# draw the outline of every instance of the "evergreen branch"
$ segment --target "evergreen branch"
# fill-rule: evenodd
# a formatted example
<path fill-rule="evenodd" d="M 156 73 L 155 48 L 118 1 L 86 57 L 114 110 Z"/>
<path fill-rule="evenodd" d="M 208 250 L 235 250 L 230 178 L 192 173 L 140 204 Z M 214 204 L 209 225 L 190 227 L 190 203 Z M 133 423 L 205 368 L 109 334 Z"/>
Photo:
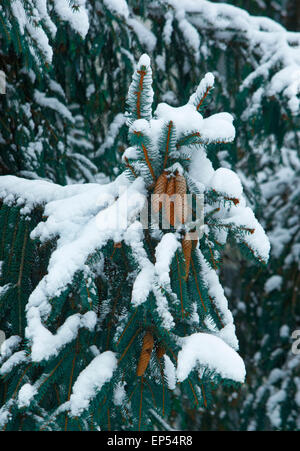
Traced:
<path fill-rule="evenodd" d="M 199 102 L 196 108 L 197 110 L 198 112 L 199 110 L 206 98 L 212 88 L 212 86 L 208 86 L 203 96 Z"/>
<path fill-rule="evenodd" d="M 207 406 L 207 401 L 206 399 L 204 387 L 202 383 L 201 383 L 200 387 L 201 387 L 202 394 L 204 402 L 205 409 Z"/>
<path fill-rule="evenodd" d="M 135 178 L 137 178 L 137 175 L 134 169 L 130 163 L 129 162 L 127 157 L 124 158 L 124 159 L 126 163 L 126 167 L 131 171 Z"/>
<path fill-rule="evenodd" d="M 141 330 L 141 328 L 137 329 L 137 330 L 134 335 L 131 339 L 129 343 L 125 349 L 123 353 L 119 359 L 119 363 L 120 363 L 127 353 L 129 349 L 134 341 L 136 337 Z"/>
<path fill-rule="evenodd" d="M 214 311 L 216 314 L 220 323 L 221 327 L 224 328 L 224 324 L 223 321 L 222 321 L 219 313 L 218 310 L 213 301 L 213 299 L 210 295 L 209 298 L 209 299 L 214 309 Z"/>
<path fill-rule="evenodd" d="M 189 378 L 188 380 L 189 384 L 195 399 L 196 405 L 199 405 L 199 402 L 193 387 L 191 382 Z"/>
<path fill-rule="evenodd" d="M 180 289 L 180 293 L 181 307 L 182 319 L 184 319 L 184 314 L 183 299 L 182 286 L 182 282 L 181 278 L 182 278 L 180 271 L 179 263 L 177 253 L 176 254 L 176 260 L 177 264 L 178 278 Z"/>
<path fill-rule="evenodd" d="M 127 324 L 120 337 L 116 345 L 117 346 L 118 346 L 122 339 L 126 331 L 133 320 L 137 312 L 137 309 L 135 309 L 135 311 L 131 317 L 131 318 Z"/>
<path fill-rule="evenodd" d="M 14 400 L 16 396 L 20 385 L 23 379 L 30 368 L 31 368 L 32 364 L 30 363 L 25 369 L 20 378 L 15 389 L 13 394 L 11 398 L 12 402 Z M 8 423 L 8 421 L 7 421 L 4 426 L 2 430 L 5 431 Z M 9 409 L 9 413 L 11 413 L 11 412 L 13 405 L 12 403 Z"/>
<path fill-rule="evenodd" d="M 150 391 L 154 406 L 156 407 L 156 403 L 153 391 L 149 382 L 146 378 L 144 378 L 144 382 L 146 383 L 149 390 Z"/>
<path fill-rule="evenodd" d="M 156 178 L 151 164 L 150 161 L 147 150 L 146 146 L 143 144 L 141 144 L 145 158 L 147 165 L 149 169 L 154 182 L 156 181 Z"/>
<path fill-rule="evenodd" d="M 237 229 L 238 230 L 245 231 L 251 234 L 255 233 L 255 229 L 237 225 L 232 223 L 233 224 L 225 224 L 218 222 L 219 223 L 212 222 L 207 224 L 211 227 L 220 228 L 227 228 L 231 230 Z"/>
<path fill-rule="evenodd" d="M 163 171 L 166 167 L 168 157 L 169 149 L 170 140 L 171 132 L 173 126 L 173 122 L 171 120 L 168 125 L 168 132 L 167 137 L 165 150 L 165 154 L 163 166 Z"/>
<path fill-rule="evenodd" d="M 201 136 L 200 132 L 194 132 L 192 133 L 187 135 L 182 138 L 177 142 L 176 147 L 178 149 L 183 146 L 188 142 L 188 144 L 192 144 L 189 141 L 196 137 L 200 137 Z M 193 144 L 199 144 L 199 142 L 192 141 Z"/>
<path fill-rule="evenodd" d="M 214 269 L 217 270 L 217 267 L 214 257 L 211 247 L 208 243 L 208 240 L 206 240 L 207 242 L 207 246 L 208 246 L 211 257 L 213 264 Z"/>
<path fill-rule="evenodd" d="M 138 91 L 135 93 L 137 97 L 136 106 L 137 114 L 137 118 L 140 119 L 141 117 L 141 115 L 140 100 L 143 89 L 143 81 L 146 74 L 146 71 L 144 70 L 139 70 L 136 72 L 140 75 L 139 86 L 139 91 Z"/>
<path fill-rule="evenodd" d="M 159 422 L 160 426 L 162 426 L 164 431 L 174 431 L 174 429 L 167 424 L 157 413 L 154 409 L 150 409 L 149 411 L 152 416 Z"/>

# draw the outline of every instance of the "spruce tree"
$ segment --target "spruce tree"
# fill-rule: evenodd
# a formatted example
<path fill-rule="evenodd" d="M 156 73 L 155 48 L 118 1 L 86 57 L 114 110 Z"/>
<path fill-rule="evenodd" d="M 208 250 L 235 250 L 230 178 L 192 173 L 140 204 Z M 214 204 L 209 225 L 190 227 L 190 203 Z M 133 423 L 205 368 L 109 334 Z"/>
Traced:
<path fill-rule="evenodd" d="M 160 102 L 152 118 L 152 74 L 149 57 L 144 54 L 139 61 L 129 90 L 127 119 L 130 147 L 123 153 L 126 171 L 109 185 L 86 184 L 63 187 L 44 181 L 30 181 L 5 175 L 1 181 L 1 220 L 6 224 L 2 227 L 3 251 L 1 309 L 1 326 L 8 338 L 2 346 L 1 387 L 2 392 L 1 425 L 7 430 L 116 430 L 165 428 L 165 419 L 172 426 L 172 406 L 178 411 L 188 404 L 205 408 L 210 405 L 213 391 L 220 383 L 224 386 L 244 382 L 245 364 L 237 353 L 238 343 L 231 313 L 217 274 L 222 251 L 228 239 L 236 241 L 242 251 L 255 257 L 259 264 L 266 264 L 270 243 L 243 197 L 240 180 L 231 170 L 220 167 L 215 171 L 206 153 L 206 146 L 233 141 L 235 133 L 230 113 L 218 113 L 204 118 L 205 103 L 213 87 L 214 76 L 207 73 L 186 105 L 175 108 Z M 196 206 L 187 203 L 186 195 L 202 196 L 204 220 L 199 238 L 194 232 L 198 217 L 187 220 L 189 207 L 192 211 Z M 152 210 L 166 215 L 168 228 L 163 230 L 153 219 Z M 146 204 L 151 205 L 149 227 L 144 227 L 139 216 Z"/>
<path fill-rule="evenodd" d="M 299 229 L 297 217 L 299 206 L 299 33 L 287 32 L 279 23 L 261 16 L 266 15 L 280 21 L 290 30 L 299 31 L 298 2 L 280 0 L 213 2 L 201 0 L 194 2 L 182 0 L 117 0 L 68 1 L 64 0 L 2 0 L 0 8 L 0 68 L 6 76 L 6 94 L 0 96 L 2 114 L 0 120 L 0 171 L 2 175 L 12 174 L 31 179 L 44 179 L 61 185 L 114 180 L 127 163 L 122 157 L 127 146 L 127 127 L 124 113 L 126 96 L 136 59 L 145 51 L 151 55 L 153 71 L 154 104 L 164 101 L 174 106 L 186 104 L 199 79 L 209 70 L 213 71 L 215 79 L 214 95 L 206 103 L 205 115 L 224 110 L 231 111 L 235 119 L 237 135 L 229 149 L 220 144 L 205 147 L 215 170 L 221 166 L 236 170 L 243 183 L 245 196 L 271 239 L 271 259 L 268 267 L 258 268 L 242 259 L 240 251 L 227 244 L 224 250 L 220 276 L 236 320 L 241 353 L 244 358 L 249 377 L 243 387 L 236 392 L 221 390 L 215 398 L 214 407 L 198 414 L 199 409 L 178 409 L 177 423 L 189 429 L 297 429 L 298 363 L 291 351 L 293 330 L 299 329 Z M 36 207 L 29 223 L 23 223 L 17 209 L 3 209 L 8 216 L 2 216 L 4 234 L 7 224 L 15 224 L 10 230 L 20 249 L 23 231 L 30 232 L 41 220 L 41 210 Z M 22 278 L 26 279 L 29 266 L 36 258 L 36 250 L 27 239 L 24 253 L 13 254 L 16 245 L 12 245 L 11 260 L 16 267 L 23 262 Z M 30 285 L 14 293 L 23 306 L 47 267 L 41 263 Z M 53 237 L 51 245 L 41 248 L 45 254 L 40 261 L 47 260 L 57 238 Z M 44 205 L 49 199 L 34 200 L 35 192 L 31 195 L 31 203 Z M 1 242 L 1 258 L 7 245 L 4 238 Z"/>

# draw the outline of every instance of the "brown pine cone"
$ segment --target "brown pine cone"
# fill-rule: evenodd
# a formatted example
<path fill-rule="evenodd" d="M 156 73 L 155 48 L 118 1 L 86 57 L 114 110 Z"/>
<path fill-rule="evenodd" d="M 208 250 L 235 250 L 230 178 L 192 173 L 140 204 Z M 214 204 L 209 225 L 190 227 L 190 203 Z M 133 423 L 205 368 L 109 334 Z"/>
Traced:
<path fill-rule="evenodd" d="M 175 192 L 175 178 L 171 177 L 168 182 L 166 192 L 167 196 L 166 197 L 165 211 L 166 217 L 168 221 L 171 226 L 174 226 L 175 220 L 175 213 L 174 211 L 175 209 L 173 196 Z"/>
<path fill-rule="evenodd" d="M 191 259 L 192 245 L 192 240 L 186 238 L 188 234 L 186 234 L 182 241 L 182 248 L 185 260 L 185 266 L 186 270 L 185 275 L 185 280 L 187 280 L 189 273 L 190 263 Z"/>
<path fill-rule="evenodd" d="M 176 193 L 182 195 L 186 194 L 187 188 L 186 181 L 185 177 L 179 174 L 177 174 L 175 178 Z"/>
<path fill-rule="evenodd" d="M 175 195 L 176 193 L 175 202 L 175 214 L 176 220 L 183 224 L 186 222 L 188 214 L 188 208 L 186 195 L 187 189 L 186 181 L 185 177 L 179 174 L 177 174 L 175 178 Z"/>
<path fill-rule="evenodd" d="M 166 172 L 163 172 L 158 178 L 154 188 L 152 200 L 152 208 L 154 213 L 158 213 L 161 209 L 162 207 L 162 203 L 159 198 L 161 194 L 163 194 L 166 192 L 167 186 L 168 181 Z"/>
<path fill-rule="evenodd" d="M 146 332 L 144 337 L 143 342 L 142 348 L 138 364 L 137 371 L 137 376 L 143 376 L 146 370 L 150 360 L 151 354 L 153 349 L 154 341 L 152 334 L 150 332 Z"/>

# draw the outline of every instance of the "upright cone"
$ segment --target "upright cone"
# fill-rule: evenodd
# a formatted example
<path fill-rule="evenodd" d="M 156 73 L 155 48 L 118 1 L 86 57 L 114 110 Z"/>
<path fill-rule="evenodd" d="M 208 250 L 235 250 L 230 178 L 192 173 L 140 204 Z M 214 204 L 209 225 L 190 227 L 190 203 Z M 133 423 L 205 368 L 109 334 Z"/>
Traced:
<path fill-rule="evenodd" d="M 173 196 L 175 193 L 175 178 L 171 177 L 168 182 L 166 192 L 167 195 L 166 198 L 165 212 L 168 223 L 172 226 L 174 226 L 175 220 L 175 211 L 174 200 Z"/>
<path fill-rule="evenodd" d="M 137 376 L 143 376 L 146 370 L 150 360 L 151 354 L 153 349 L 154 341 L 152 334 L 150 332 L 146 332 L 145 336 L 144 336 L 142 348 L 138 364 L 137 371 Z"/>
<path fill-rule="evenodd" d="M 175 178 L 176 193 L 182 195 L 186 194 L 187 188 L 186 181 L 185 177 L 179 174 L 177 174 Z"/>
<path fill-rule="evenodd" d="M 176 221 L 178 221 L 182 224 L 186 223 L 188 212 L 188 208 L 186 195 L 187 191 L 186 178 L 178 173 L 175 178 L 175 215 Z"/>
<path fill-rule="evenodd" d="M 188 239 L 188 234 L 186 234 L 182 241 L 182 248 L 185 260 L 185 270 L 186 268 L 185 275 L 185 280 L 189 279 L 188 278 L 190 265 L 192 248 L 192 240 Z"/>
<path fill-rule="evenodd" d="M 167 173 L 164 171 L 158 178 L 154 188 L 152 202 L 152 208 L 154 213 L 158 213 L 160 211 L 162 207 L 162 203 L 160 197 L 162 194 L 166 193 L 167 185 L 168 181 L 167 177 Z"/>

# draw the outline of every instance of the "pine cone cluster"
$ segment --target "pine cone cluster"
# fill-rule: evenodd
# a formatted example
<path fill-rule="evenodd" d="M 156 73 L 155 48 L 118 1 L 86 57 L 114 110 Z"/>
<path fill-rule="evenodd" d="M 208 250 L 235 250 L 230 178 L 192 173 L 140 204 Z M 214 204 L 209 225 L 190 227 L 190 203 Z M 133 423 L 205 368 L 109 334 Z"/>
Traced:
<path fill-rule="evenodd" d="M 173 226 L 177 223 L 183 224 L 186 222 L 188 215 L 188 205 L 186 196 L 187 192 L 187 185 L 185 177 L 177 172 L 175 176 L 170 174 L 166 171 L 164 171 L 158 178 L 154 188 L 152 202 L 152 209 L 154 213 L 158 213 L 164 206 L 164 213 L 169 224 Z M 182 248 L 185 259 L 186 270 L 185 273 L 185 279 L 187 279 L 189 272 L 193 242 L 186 233 L 182 241 Z"/>
<path fill-rule="evenodd" d="M 184 225 L 186 221 L 188 213 L 188 208 L 186 196 L 187 192 L 187 186 L 185 177 L 177 173 L 175 176 L 169 175 L 167 171 L 164 171 L 158 178 L 154 188 L 152 202 L 152 208 L 154 213 L 158 213 L 164 205 L 165 211 L 165 215 L 170 225 L 174 226 L 177 221 Z"/>

